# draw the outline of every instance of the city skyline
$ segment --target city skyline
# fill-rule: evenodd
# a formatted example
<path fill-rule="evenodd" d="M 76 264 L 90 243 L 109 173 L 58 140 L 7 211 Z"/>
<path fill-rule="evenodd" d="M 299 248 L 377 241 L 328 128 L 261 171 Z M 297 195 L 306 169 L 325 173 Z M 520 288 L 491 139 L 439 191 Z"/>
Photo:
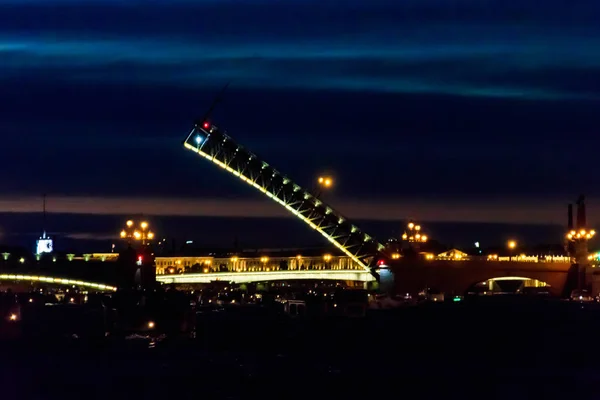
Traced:
<path fill-rule="evenodd" d="M 4 153 L 0 161 L 3 190 L 0 196 L 0 213 L 39 211 L 41 193 L 49 194 L 49 212 L 128 215 L 134 211 L 157 216 L 179 216 L 279 218 L 286 213 L 215 167 L 182 150 L 181 142 L 195 118 L 203 114 L 222 84 L 233 82 L 214 115 L 214 122 L 305 188 L 310 188 L 321 173 L 332 173 L 337 184 L 323 198 L 352 219 L 450 221 L 539 224 L 564 224 L 564 206 L 581 192 L 589 195 L 590 222 L 595 222 L 600 194 L 594 180 L 600 86 L 592 77 L 600 67 L 596 21 L 600 8 L 590 0 L 565 11 L 558 2 L 547 2 L 542 10 L 531 0 L 516 5 L 490 0 L 485 9 L 468 0 L 446 4 L 432 0 L 416 2 L 352 1 L 344 9 L 327 2 L 169 2 L 88 1 L 84 6 L 68 1 L 0 1 L 0 54 L 6 62 L 0 65 L 2 111 L 0 117 Z M 83 232 L 101 232 L 93 224 L 79 228 Z"/>

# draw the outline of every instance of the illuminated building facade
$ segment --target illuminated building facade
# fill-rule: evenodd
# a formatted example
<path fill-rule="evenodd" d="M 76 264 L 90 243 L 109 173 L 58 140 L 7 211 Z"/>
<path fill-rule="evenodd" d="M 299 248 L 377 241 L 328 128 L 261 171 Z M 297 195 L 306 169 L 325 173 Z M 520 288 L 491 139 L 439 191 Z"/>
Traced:
<path fill-rule="evenodd" d="M 249 257 L 237 256 L 223 257 L 201 256 L 179 256 L 155 257 L 157 275 L 188 273 L 231 272 L 266 272 L 288 270 L 362 270 L 362 266 L 347 256 L 339 256 L 328 254 L 317 256 L 304 256 L 300 255 L 292 256 L 253 256 Z"/>

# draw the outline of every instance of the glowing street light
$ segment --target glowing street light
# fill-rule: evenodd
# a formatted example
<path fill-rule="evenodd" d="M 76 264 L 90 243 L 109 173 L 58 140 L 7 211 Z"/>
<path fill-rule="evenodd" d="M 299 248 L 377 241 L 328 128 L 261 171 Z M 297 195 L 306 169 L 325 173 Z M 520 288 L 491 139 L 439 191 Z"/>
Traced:
<path fill-rule="evenodd" d="M 577 232 L 573 230 L 569 232 L 566 234 L 566 238 L 571 241 L 585 240 L 589 240 L 593 238 L 595 236 L 596 232 L 595 230 L 586 231 L 585 229 L 582 229 L 578 232 Z"/>
<path fill-rule="evenodd" d="M 512 240 L 510 240 L 507 242 L 507 246 L 509 250 L 509 261 L 512 260 L 512 255 L 513 251 L 517 246 L 517 245 L 516 241 Z"/>
<path fill-rule="evenodd" d="M 318 182 L 320 186 L 327 188 L 330 188 L 333 184 L 333 179 L 330 177 L 324 177 L 322 176 L 318 178 Z"/>
<path fill-rule="evenodd" d="M 423 243 L 428 240 L 428 236 L 421 232 L 421 226 L 411 221 L 407 224 L 407 228 L 402 235 L 402 240 L 410 242 L 419 242 Z"/>
<path fill-rule="evenodd" d="M 318 187 L 312 189 L 313 193 L 315 193 L 315 197 L 318 199 L 320 196 L 322 192 L 322 190 L 326 190 L 331 188 L 333 184 L 333 180 L 331 177 L 325 176 L 320 176 L 317 181 L 318 183 Z"/>
<path fill-rule="evenodd" d="M 128 220 L 126 223 L 126 228 L 120 232 L 120 236 L 122 239 L 126 239 L 138 241 L 138 240 L 142 241 L 142 244 L 146 244 L 147 241 L 154 239 L 155 235 L 152 231 L 149 230 L 149 224 L 146 220 L 139 223 L 139 228 L 135 227 L 136 223 L 132 220 Z"/>

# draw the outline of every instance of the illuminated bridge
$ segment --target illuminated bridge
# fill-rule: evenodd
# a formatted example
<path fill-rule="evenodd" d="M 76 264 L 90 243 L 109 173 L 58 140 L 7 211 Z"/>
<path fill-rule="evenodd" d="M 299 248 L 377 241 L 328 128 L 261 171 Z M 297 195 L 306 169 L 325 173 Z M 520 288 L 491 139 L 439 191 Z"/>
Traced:
<path fill-rule="evenodd" d="M 84 289 L 98 291 L 117 291 L 116 287 L 99 283 L 85 281 L 72 279 L 69 279 L 62 277 L 40 276 L 36 275 L 12 274 L 0 274 L 0 285 L 4 282 L 10 283 L 45 284 L 64 286 L 75 286 Z"/>
<path fill-rule="evenodd" d="M 185 148 L 193 151 L 212 162 L 251 186 L 282 206 L 291 213 L 322 235 L 343 253 L 349 257 L 365 271 L 376 274 L 373 270 L 376 263 L 376 259 L 384 250 L 384 246 L 362 231 L 338 212 L 311 193 L 304 189 L 244 147 L 238 144 L 222 130 L 206 121 L 202 121 L 197 124 L 184 141 Z"/>
<path fill-rule="evenodd" d="M 234 272 L 198 273 L 192 273 L 176 275 L 161 275 L 156 277 L 158 281 L 164 283 L 186 284 L 207 283 L 218 281 L 241 283 L 276 281 L 307 280 L 324 280 L 351 281 L 370 282 L 376 280 L 371 273 L 363 270 L 323 270 L 319 271 L 280 271 Z"/>
<path fill-rule="evenodd" d="M 516 276 L 552 283 L 553 290 L 558 292 L 567 284 L 570 264 L 561 260 L 556 262 L 532 264 L 524 262 L 498 262 L 504 260 L 449 260 L 441 261 L 432 255 L 426 257 L 429 262 L 406 260 L 396 254 L 389 254 L 386 248 L 312 193 L 304 189 L 253 153 L 237 143 L 223 130 L 205 120 L 197 123 L 184 141 L 184 147 L 215 164 L 279 204 L 323 236 L 351 261 L 351 268 L 336 269 L 330 267 L 325 271 L 306 271 L 296 268 L 270 268 L 266 265 L 242 268 L 236 267 L 235 260 L 224 262 L 225 268 L 217 270 L 204 262 L 202 271 L 187 271 L 175 276 L 167 270 L 166 275 L 159 275 L 159 281 L 184 282 L 199 282 L 230 279 L 238 282 L 256 280 L 278 280 L 290 277 L 309 279 L 337 279 L 334 277 L 352 277 L 356 280 L 367 281 L 366 276 L 357 273 L 355 269 L 371 274 L 377 280 L 384 276 L 387 288 L 390 283 L 399 291 L 417 290 L 433 284 L 452 290 L 462 291 L 479 282 L 501 277 Z"/>

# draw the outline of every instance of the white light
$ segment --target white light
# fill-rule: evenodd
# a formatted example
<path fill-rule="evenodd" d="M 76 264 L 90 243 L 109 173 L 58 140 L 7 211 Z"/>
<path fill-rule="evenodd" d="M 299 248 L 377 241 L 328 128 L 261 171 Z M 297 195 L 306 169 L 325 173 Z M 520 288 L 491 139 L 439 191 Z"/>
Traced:
<path fill-rule="evenodd" d="M 198 135 L 195 140 L 196 140 L 196 142 L 198 145 L 202 143 L 202 139 L 203 140 L 201 136 Z"/>
<path fill-rule="evenodd" d="M 53 243 L 52 239 L 46 238 L 48 239 L 40 239 L 37 241 L 36 254 L 49 253 L 53 252 Z"/>
<path fill-rule="evenodd" d="M 479 242 L 475 242 L 474 244 L 476 248 L 479 248 L 480 245 Z"/>

